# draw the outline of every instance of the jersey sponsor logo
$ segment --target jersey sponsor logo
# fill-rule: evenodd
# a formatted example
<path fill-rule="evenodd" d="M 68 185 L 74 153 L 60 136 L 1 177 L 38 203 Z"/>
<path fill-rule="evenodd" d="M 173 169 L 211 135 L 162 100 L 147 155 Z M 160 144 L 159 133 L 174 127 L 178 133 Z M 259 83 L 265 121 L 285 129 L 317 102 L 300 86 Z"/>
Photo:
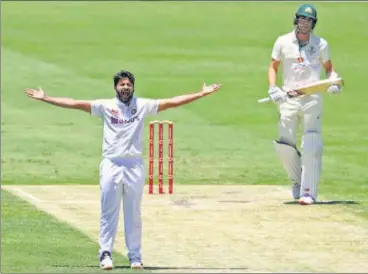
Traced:
<path fill-rule="evenodd" d="M 294 63 L 291 65 L 291 69 L 295 72 L 302 72 L 307 68 L 306 64 L 302 62 L 303 63 Z"/>
<path fill-rule="evenodd" d="M 133 115 L 137 113 L 137 109 L 136 108 L 132 108 L 134 109 L 131 109 L 131 115 Z"/>
<path fill-rule="evenodd" d="M 139 117 L 140 116 L 135 116 L 128 119 L 120 119 L 112 116 L 110 117 L 111 119 L 111 124 L 129 124 L 140 120 Z"/>

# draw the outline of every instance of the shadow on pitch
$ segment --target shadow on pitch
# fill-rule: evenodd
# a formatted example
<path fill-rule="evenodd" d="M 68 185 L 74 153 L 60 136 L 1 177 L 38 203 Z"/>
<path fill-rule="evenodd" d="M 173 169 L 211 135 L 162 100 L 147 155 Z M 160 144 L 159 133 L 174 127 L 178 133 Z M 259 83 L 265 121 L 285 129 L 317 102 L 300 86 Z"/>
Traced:
<path fill-rule="evenodd" d="M 144 269 L 147 270 L 247 270 L 247 268 L 220 268 L 202 267 L 174 267 L 156 266 L 145 266 Z M 115 268 L 126 269 L 126 268 L 130 269 L 130 266 L 118 266 Z"/>
<path fill-rule="evenodd" d="M 239 203 L 237 204 L 242 203 L 250 203 L 250 201 L 240 200 L 220 200 L 216 202 L 221 203 Z"/>
<path fill-rule="evenodd" d="M 218 267 L 220 268 L 208 267 L 174 267 L 156 266 L 144 266 L 144 270 L 224 270 L 222 271 L 231 270 L 247 270 L 249 269 L 244 267 L 242 268 L 224 268 Z M 130 269 L 130 266 L 122 266 L 116 265 L 118 266 L 114 266 L 114 269 Z M 82 266 L 80 267 L 95 268 L 99 268 L 99 266 L 97 265 L 89 265 L 87 266 Z M 60 267 L 62 266 L 57 266 Z"/>
<path fill-rule="evenodd" d="M 332 201 L 318 201 L 313 204 L 318 205 L 329 205 L 344 204 L 348 204 L 359 205 L 360 203 L 354 201 L 348 200 L 349 201 L 338 200 L 334 200 Z M 290 201 L 288 202 L 284 202 L 284 204 L 289 205 L 299 205 L 298 201 Z"/>

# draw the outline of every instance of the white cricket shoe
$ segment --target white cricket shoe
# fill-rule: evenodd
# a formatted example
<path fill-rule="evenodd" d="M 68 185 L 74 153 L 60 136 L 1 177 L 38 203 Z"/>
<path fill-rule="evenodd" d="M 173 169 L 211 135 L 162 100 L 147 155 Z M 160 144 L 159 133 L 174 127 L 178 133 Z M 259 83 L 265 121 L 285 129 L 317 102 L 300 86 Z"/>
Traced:
<path fill-rule="evenodd" d="M 299 183 L 295 183 L 294 185 L 293 183 L 292 190 L 292 194 L 294 199 L 299 199 L 300 197 L 300 193 L 301 185 Z"/>
<path fill-rule="evenodd" d="M 143 264 L 142 262 L 132 262 L 131 265 L 131 269 L 144 269 Z"/>
<path fill-rule="evenodd" d="M 100 268 L 104 270 L 112 270 L 113 268 L 113 264 L 112 260 L 111 253 L 107 251 L 104 251 L 101 256 L 100 261 Z"/>
<path fill-rule="evenodd" d="M 311 196 L 307 194 L 306 194 L 299 199 L 299 204 L 302 205 L 313 205 L 311 204 L 315 203 L 315 199 Z"/>

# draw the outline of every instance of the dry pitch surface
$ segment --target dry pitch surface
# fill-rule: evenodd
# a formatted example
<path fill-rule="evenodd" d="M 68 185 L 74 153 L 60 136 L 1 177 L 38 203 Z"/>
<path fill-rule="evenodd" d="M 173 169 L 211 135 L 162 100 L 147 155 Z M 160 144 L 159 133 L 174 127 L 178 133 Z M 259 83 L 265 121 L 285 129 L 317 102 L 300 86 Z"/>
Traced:
<path fill-rule="evenodd" d="M 184 186 L 177 185 L 173 196 L 148 195 L 146 189 L 143 200 L 143 259 L 146 267 L 156 272 L 287 272 L 295 271 L 306 272 L 363 272 L 368 270 L 368 222 L 344 210 L 341 205 L 328 203 L 309 206 L 301 206 L 284 202 L 290 202 L 290 192 L 288 188 L 277 186 L 241 186 L 237 185 L 215 186 Z M 19 196 L 61 220 L 70 224 L 98 242 L 99 224 L 99 186 L 86 186 L 56 185 L 54 186 L 3 186 L 3 188 Z M 115 248 L 119 253 L 126 254 L 122 229 L 123 222 L 121 217 Z"/>

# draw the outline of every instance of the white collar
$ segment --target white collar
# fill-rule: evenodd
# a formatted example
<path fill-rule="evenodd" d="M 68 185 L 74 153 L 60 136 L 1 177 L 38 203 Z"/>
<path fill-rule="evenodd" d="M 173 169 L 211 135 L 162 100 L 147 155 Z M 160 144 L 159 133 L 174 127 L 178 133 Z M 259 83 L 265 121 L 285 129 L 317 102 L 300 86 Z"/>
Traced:
<path fill-rule="evenodd" d="M 134 102 L 136 98 L 133 94 L 133 96 L 128 104 L 124 103 L 119 99 L 117 95 L 115 97 L 115 101 L 118 107 L 121 108 L 126 107 L 130 107 L 133 103 L 134 105 Z"/>
<path fill-rule="evenodd" d="M 298 43 L 299 45 L 299 41 L 296 35 L 296 30 L 295 28 L 292 32 L 292 41 Z M 314 36 L 312 32 L 310 32 L 310 36 L 309 38 L 308 45 L 311 43 L 314 38 Z"/>

